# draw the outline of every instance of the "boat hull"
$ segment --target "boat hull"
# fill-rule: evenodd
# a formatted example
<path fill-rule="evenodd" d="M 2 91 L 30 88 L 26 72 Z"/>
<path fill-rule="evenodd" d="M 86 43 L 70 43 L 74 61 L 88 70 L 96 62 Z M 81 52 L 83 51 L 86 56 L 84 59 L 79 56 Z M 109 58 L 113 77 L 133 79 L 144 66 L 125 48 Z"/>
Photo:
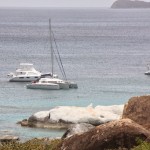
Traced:
<path fill-rule="evenodd" d="M 147 75 L 150 75 L 150 72 L 146 72 L 143 74 Z"/>
<path fill-rule="evenodd" d="M 10 79 L 9 82 L 29 82 L 38 80 L 40 77 L 14 77 Z"/>
<path fill-rule="evenodd" d="M 77 89 L 78 87 L 77 83 L 71 82 L 69 82 L 69 88 L 73 89 Z"/>
<path fill-rule="evenodd" d="M 69 89 L 69 84 L 64 82 L 65 83 L 59 83 L 60 89 L 67 89 L 65 90 Z"/>
<path fill-rule="evenodd" d="M 29 84 L 26 85 L 27 89 L 37 89 L 50 90 L 59 90 L 60 88 L 61 87 L 57 84 L 51 84 L 47 85 L 43 84 L 31 84 L 33 83 Z"/>

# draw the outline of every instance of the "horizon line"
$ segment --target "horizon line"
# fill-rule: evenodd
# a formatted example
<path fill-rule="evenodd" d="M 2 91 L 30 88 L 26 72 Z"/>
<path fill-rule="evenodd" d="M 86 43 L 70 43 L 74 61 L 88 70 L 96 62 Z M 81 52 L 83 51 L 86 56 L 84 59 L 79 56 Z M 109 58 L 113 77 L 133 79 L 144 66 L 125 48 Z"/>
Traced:
<path fill-rule="evenodd" d="M 55 9 L 59 8 L 64 9 L 71 9 L 69 8 L 74 9 L 82 9 L 80 8 L 85 9 L 83 8 L 88 9 L 93 9 L 106 8 L 111 8 L 109 6 L 107 7 L 60 7 L 62 6 L 58 7 L 50 7 L 44 6 L 40 7 L 34 6 L 26 6 L 28 7 L 20 6 L 0 6 L 0 8 L 36 8 L 34 9 L 39 8 L 50 8 Z"/>

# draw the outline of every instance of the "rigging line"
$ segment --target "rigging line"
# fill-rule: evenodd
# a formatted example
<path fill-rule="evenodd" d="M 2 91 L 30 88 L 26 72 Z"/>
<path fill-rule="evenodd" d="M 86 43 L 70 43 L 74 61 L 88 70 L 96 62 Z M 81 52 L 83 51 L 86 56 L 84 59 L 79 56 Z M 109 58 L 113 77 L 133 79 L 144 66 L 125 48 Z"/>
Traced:
<path fill-rule="evenodd" d="M 62 68 L 60 65 L 59 61 L 55 52 L 53 48 L 53 52 L 57 62 L 61 72 L 62 75 L 65 79 Z"/>
<path fill-rule="evenodd" d="M 59 67 L 62 75 L 65 80 L 66 80 L 66 78 L 63 70 L 59 60 L 56 53 L 55 52 L 54 48 L 53 51 L 54 54 Z"/>
<path fill-rule="evenodd" d="M 52 32 L 52 33 L 54 41 L 56 47 L 57 53 L 58 54 L 61 65 L 66 81 L 67 79 L 66 74 L 64 68 L 64 66 L 63 66 L 61 58 L 59 53 L 58 48 L 55 37 L 53 31 Z"/>

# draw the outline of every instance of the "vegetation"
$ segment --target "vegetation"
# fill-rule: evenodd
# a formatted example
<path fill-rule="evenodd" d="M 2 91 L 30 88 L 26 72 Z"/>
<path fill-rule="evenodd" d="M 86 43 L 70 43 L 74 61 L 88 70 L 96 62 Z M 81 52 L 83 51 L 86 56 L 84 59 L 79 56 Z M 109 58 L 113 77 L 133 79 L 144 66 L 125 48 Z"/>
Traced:
<path fill-rule="evenodd" d="M 62 141 L 61 140 L 57 140 L 41 139 L 35 139 L 28 141 L 24 143 L 17 142 L 5 143 L 0 144 L 0 150 L 59 150 L 59 145 L 60 145 Z"/>
<path fill-rule="evenodd" d="M 0 144 L 0 150 L 60 150 L 60 146 L 62 142 L 62 140 L 60 139 L 51 140 L 47 139 L 35 139 L 28 141 L 24 143 L 17 142 L 1 143 Z M 150 150 L 150 143 L 146 142 L 142 140 L 138 139 L 137 142 L 138 142 L 138 146 L 132 149 L 133 150 Z M 119 148 L 116 150 L 128 150 L 125 148 Z"/>
<path fill-rule="evenodd" d="M 150 143 L 142 140 L 141 139 L 137 139 L 138 146 L 132 149 L 133 150 L 150 150 Z"/>

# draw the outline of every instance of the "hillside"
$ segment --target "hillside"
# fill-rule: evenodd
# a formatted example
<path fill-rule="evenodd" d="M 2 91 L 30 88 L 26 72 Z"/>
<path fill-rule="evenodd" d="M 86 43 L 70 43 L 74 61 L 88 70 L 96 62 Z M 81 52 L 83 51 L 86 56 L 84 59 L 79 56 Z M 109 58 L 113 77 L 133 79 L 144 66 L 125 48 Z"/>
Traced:
<path fill-rule="evenodd" d="M 135 0 L 136 1 L 130 0 L 119 0 L 115 1 L 112 5 L 111 8 L 150 8 L 150 2 L 147 2 Z"/>

